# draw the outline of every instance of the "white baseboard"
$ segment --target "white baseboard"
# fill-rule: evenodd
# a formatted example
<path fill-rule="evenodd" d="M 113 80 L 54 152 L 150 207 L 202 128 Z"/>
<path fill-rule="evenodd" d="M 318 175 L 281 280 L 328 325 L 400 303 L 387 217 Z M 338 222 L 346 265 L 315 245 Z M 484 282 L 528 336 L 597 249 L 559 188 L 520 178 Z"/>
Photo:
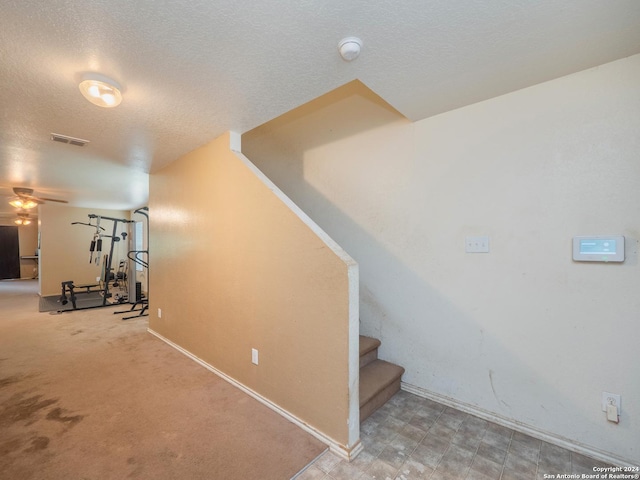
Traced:
<path fill-rule="evenodd" d="M 331 452 L 348 461 L 352 460 L 364 449 L 359 439 L 354 446 L 350 448 L 339 443 L 315 429 L 293 415 L 254 391 L 230 377 L 198 357 L 153 330 L 148 328 L 148 332 L 196 362 L 226 381 L 277 413 L 328 446 Z"/>
<path fill-rule="evenodd" d="M 404 382 L 401 382 L 401 389 L 405 391 L 450 407 L 506 427 L 563 448 L 613 465 L 622 467 L 627 466 L 638 466 L 628 460 L 617 457 L 607 452 L 601 451 L 594 448 L 536 428 L 493 413 L 480 408 L 454 399 L 450 397 L 444 396 Z"/>

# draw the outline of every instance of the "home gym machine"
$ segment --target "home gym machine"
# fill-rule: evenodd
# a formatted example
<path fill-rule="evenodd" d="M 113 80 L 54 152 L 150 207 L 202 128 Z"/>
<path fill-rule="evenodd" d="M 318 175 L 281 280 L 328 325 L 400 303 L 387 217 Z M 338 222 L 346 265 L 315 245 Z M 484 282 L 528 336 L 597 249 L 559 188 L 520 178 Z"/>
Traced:
<path fill-rule="evenodd" d="M 132 305 L 130 309 L 112 312 L 115 314 L 125 314 L 137 312 L 137 314 L 123 317 L 122 320 L 128 320 L 149 315 L 148 310 L 149 305 L 148 300 L 142 292 L 141 282 L 136 281 L 136 266 L 140 265 L 142 269 L 147 271 L 146 278 L 148 282 L 148 257 L 149 252 L 148 249 L 136 249 L 138 241 L 136 229 L 134 227 L 129 236 L 129 244 L 130 248 L 127 254 L 127 256 L 131 263 L 129 270 L 132 279 L 128 284 L 128 297 L 129 301 Z M 149 236 L 149 225 L 148 206 L 134 210 L 134 214 L 139 214 L 145 217 L 145 223 L 146 227 L 145 232 L 147 243 Z"/>
<path fill-rule="evenodd" d="M 95 233 L 90 245 L 90 252 L 89 263 L 100 264 L 102 253 L 103 238 L 107 238 L 111 240 L 109 253 L 104 255 L 103 266 L 101 277 L 101 282 L 97 284 L 79 285 L 74 284 L 73 280 L 61 282 L 62 292 L 60 298 L 60 303 L 65 306 L 70 300 L 72 304 L 72 310 L 61 310 L 60 312 L 66 311 L 81 310 L 104 307 L 113 305 L 107 300 L 111 297 L 110 288 L 111 284 L 126 280 L 125 278 L 119 279 L 113 272 L 112 266 L 114 247 L 121 239 L 117 234 L 118 224 L 127 224 L 134 223 L 130 220 L 122 219 L 92 214 L 89 214 L 89 223 L 77 222 L 72 222 L 72 225 L 82 225 L 91 227 L 96 229 Z M 77 294 L 84 294 L 95 293 L 98 292 L 102 297 L 101 303 L 97 305 L 81 307 L 77 307 Z M 104 234 L 105 229 L 99 224 L 104 220 L 113 222 L 112 233 L 111 235 Z M 121 236 L 124 241 L 127 236 L 127 232 L 123 232 Z M 90 223 L 94 219 L 96 220 L 96 224 Z M 67 292 L 70 294 L 67 298 Z"/>

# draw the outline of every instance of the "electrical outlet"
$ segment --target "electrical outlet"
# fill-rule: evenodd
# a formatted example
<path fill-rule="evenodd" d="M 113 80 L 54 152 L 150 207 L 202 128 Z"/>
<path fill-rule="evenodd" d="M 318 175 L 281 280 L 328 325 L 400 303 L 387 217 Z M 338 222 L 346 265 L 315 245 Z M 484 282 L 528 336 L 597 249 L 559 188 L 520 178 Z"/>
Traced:
<path fill-rule="evenodd" d="M 256 365 L 258 365 L 258 350 L 254 348 L 252 348 L 252 363 Z"/>
<path fill-rule="evenodd" d="M 96 282 L 100 282 L 100 276 L 97 276 L 96 278 Z"/>
<path fill-rule="evenodd" d="M 162 312 L 161 308 L 158 308 L 157 310 L 157 314 L 158 318 L 162 318 Z"/>
<path fill-rule="evenodd" d="M 602 392 L 602 411 L 607 413 L 607 405 L 614 405 L 617 409 L 618 415 L 621 415 L 621 395 L 617 394 L 613 394 L 608 392 Z"/>

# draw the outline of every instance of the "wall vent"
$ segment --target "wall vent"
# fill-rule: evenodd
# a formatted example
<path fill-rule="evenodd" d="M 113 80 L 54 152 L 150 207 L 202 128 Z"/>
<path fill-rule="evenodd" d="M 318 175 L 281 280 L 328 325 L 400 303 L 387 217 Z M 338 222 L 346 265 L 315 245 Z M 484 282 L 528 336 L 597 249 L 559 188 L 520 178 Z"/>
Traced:
<path fill-rule="evenodd" d="M 55 133 L 51 133 L 51 140 L 54 141 L 64 143 L 81 147 L 85 146 L 88 143 L 90 143 L 90 141 L 72 137 Z"/>

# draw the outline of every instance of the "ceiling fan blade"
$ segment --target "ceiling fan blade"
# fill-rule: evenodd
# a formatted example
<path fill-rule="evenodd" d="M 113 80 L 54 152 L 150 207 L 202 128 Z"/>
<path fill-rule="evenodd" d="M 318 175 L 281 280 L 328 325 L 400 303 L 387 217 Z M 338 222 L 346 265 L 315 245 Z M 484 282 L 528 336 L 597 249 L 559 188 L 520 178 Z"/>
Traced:
<path fill-rule="evenodd" d="M 37 196 L 33 195 L 34 191 L 32 188 L 22 187 L 12 187 L 14 195 L 21 199 L 26 200 L 30 200 L 39 204 L 44 204 L 42 203 L 48 202 L 69 203 L 68 201 L 64 200 Z"/>

